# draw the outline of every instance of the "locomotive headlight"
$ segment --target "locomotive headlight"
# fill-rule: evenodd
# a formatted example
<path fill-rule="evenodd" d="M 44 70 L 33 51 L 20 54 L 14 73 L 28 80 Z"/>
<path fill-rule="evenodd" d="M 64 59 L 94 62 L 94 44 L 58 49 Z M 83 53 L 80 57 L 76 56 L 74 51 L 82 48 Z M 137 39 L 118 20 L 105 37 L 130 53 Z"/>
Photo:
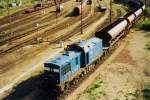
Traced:
<path fill-rule="evenodd" d="M 49 71 L 50 71 L 50 68 L 48 67 L 44 67 L 44 70 Z"/>

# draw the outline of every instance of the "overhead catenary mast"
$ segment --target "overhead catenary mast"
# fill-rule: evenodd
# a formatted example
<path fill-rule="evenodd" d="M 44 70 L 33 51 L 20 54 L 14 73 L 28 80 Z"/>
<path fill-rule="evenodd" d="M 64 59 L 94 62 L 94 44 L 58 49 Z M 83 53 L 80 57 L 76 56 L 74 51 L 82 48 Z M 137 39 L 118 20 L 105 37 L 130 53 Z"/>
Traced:
<path fill-rule="evenodd" d="M 110 25 L 112 22 L 112 0 L 110 0 Z"/>
<path fill-rule="evenodd" d="M 81 1 L 81 34 L 83 34 L 83 26 L 82 28 L 83 24 L 82 26 L 83 22 L 82 20 L 83 20 L 82 16 L 83 18 L 82 13 L 82 9 L 83 11 L 82 6 L 82 0 Z"/>
<path fill-rule="evenodd" d="M 56 9 L 56 24 L 57 24 L 58 12 L 60 12 L 60 2 L 59 4 L 58 0 L 54 0 Z"/>
<path fill-rule="evenodd" d="M 146 12 L 147 2 L 148 1 L 144 0 L 145 7 L 144 14 L 144 21 L 146 18 Z"/>
<path fill-rule="evenodd" d="M 11 19 L 10 10 L 9 6 L 10 0 L 6 0 L 6 5 L 7 13 L 8 19 L 9 17 L 8 23 L 11 24 Z M 11 27 L 10 29 L 10 33 L 13 33 L 11 31 Z M 11 45 L 11 40 L 10 43 Z"/>

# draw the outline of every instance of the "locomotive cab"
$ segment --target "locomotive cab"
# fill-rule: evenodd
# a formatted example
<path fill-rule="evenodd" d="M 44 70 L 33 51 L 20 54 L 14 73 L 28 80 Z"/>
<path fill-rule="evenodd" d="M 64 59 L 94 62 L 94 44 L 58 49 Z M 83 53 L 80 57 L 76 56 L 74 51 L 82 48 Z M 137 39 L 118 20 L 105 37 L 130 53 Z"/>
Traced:
<path fill-rule="evenodd" d="M 65 53 L 59 55 L 53 59 L 49 60 L 48 61 L 44 63 L 44 78 L 47 84 L 48 82 L 50 88 L 51 86 L 55 88 L 55 87 L 62 91 L 63 91 L 64 85 L 64 84 L 72 79 L 73 79 L 73 75 L 79 70 L 81 65 L 80 64 L 80 53 L 78 52 L 70 51 L 68 51 L 64 52 Z"/>
<path fill-rule="evenodd" d="M 51 82 L 51 84 L 58 84 L 60 81 L 60 70 L 59 66 L 49 63 L 45 63 L 44 66 L 44 76 L 47 81 Z"/>

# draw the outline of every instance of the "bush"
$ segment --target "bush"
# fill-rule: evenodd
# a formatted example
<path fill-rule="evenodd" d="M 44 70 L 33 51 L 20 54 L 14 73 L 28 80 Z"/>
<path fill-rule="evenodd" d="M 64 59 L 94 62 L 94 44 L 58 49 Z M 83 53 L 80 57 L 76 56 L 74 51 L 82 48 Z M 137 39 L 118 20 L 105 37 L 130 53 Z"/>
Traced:
<path fill-rule="evenodd" d="M 145 100 L 150 100 L 150 87 L 148 87 L 150 86 L 146 87 L 142 90 L 143 94 Z"/>
<path fill-rule="evenodd" d="M 5 8 L 1 5 L 0 4 L 0 9 L 4 9 Z"/>
<path fill-rule="evenodd" d="M 137 27 L 143 30 L 150 31 L 150 19 L 148 18 L 146 18 L 145 21 L 144 21 L 141 23 L 137 25 Z"/>
<path fill-rule="evenodd" d="M 150 16 L 150 7 L 148 5 L 146 8 L 146 12 L 145 10 L 147 16 Z"/>

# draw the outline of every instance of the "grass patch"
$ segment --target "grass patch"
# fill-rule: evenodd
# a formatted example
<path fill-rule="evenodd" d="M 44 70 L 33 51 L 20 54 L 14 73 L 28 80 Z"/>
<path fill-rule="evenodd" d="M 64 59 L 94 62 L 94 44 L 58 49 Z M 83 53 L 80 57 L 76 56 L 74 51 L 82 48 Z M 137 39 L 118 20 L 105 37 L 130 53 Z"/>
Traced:
<path fill-rule="evenodd" d="M 90 93 L 94 90 L 100 87 L 102 85 L 99 84 L 95 84 L 93 85 L 84 92 L 89 93 Z"/>
<path fill-rule="evenodd" d="M 150 16 L 150 6 L 148 6 L 147 5 L 146 10 L 145 12 L 147 16 Z"/>
<path fill-rule="evenodd" d="M 134 93 L 129 93 L 127 94 L 137 98 L 138 96 L 139 98 L 139 91 L 135 91 Z"/>
<path fill-rule="evenodd" d="M 137 24 L 136 27 L 143 30 L 150 31 L 150 18 L 146 18 L 145 21 L 142 22 Z"/>
<path fill-rule="evenodd" d="M 144 99 L 146 100 L 150 100 L 150 86 L 146 86 L 142 91 Z"/>
<path fill-rule="evenodd" d="M 147 6 L 145 11 L 146 15 L 147 18 L 142 22 L 139 23 L 135 26 L 138 28 L 143 30 L 150 31 L 150 6 Z"/>
<path fill-rule="evenodd" d="M 9 7 L 10 14 L 12 14 L 16 12 L 24 9 L 28 7 L 31 7 L 32 5 L 46 1 L 47 0 L 9 0 L 9 4 L 13 3 L 22 4 L 19 6 L 13 7 Z M 4 16 L 8 15 L 7 6 L 7 2 L 4 0 L 0 0 L 0 16 Z"/>

